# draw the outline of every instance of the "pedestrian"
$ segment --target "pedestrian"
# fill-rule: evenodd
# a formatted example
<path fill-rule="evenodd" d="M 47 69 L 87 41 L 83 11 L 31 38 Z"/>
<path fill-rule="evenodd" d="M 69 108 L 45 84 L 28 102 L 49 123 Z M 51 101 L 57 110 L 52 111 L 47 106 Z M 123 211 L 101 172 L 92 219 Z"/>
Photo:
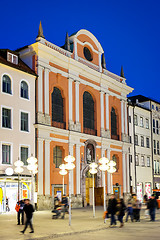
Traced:
<path fill-rule="evenodd" d="M 157 202 L 153 193 L 152 195 L 148 202 L 148 206 L 150 217 L 150 221 L 155 221 L 155 216 L 157 204 Z"/>
<path fill-rule="evenodd" d="M 128 217 L 130 216 L 132 223 L 133 221 L 133 210 L 131 202 L 128 202 L 127 209 L 126 222 L 128 222 Z"/>
<path fill-rule="evenodd" d="M 62 211 L 63 213 L 62 217 L 60 218 L 64 219 L 65 213 L 68 212 L 68 199 L 66 195 L 64 194 L 62 198 L 61 204 L 63 207 Z"/>
<path fill-rule="evenodd" d="M 111 215 L 110 227 L 112 227 L 112 225 L 116 225 L 116 220 L 115 216 L 116 212 L 117 201 L 114 194 L 112 194 L 109 200 L 108 205 L 108 209 L 107 210 L 109 215 Z"/>
<path fill-rule="evenodd" d="M 17 204 L 19 207 L 19 211 L 17 213 L 18 222 L 17 225 L 20 225 L 20 221 L 23 226 L 24 224 L 24 210 L 23 210 L 25 203 L 24 205 L 24 200 L 20 200 L 22 201 L 17 202 Z M 21 217 L 21 222 L 20 220 Z"/>
<path fill-rule="evenodd" d="M 147 195 L 145 194 L 143 198 L 143 201 L 145 205 L 144 217 L 147 218 L 149 215 L 148 204 L 148 200 L 149 202 Z"/>
<path fill-rule="evenodd" d="M 34 209 L 32 204 L 30 204 L 30 200 L 28 198 L 27 200 L 26 198 L 24 207 L 23 209 L 26 215 L 26 221 L 25 226 L 23 231 L 21 231 L 24 235 L 25 230 L 27 229 L 28 225 L 30 225 L 31 231 L 30 233 L 34 233 L 34 231 L 33 226 L 31 220 L 32 222 L 32 220 Z"/>
<path fill-rule="evenodd" d="M 6 196 L 6 213 L 8 211 L 9 212 L 10 211 L 9 204 L 9 200 Z"/>
<path fill-rule="evenodd" d="M 117 203 L 116 209 L 117 208 L 116 214 L 118 218 L 118 220 L 120 223 L 120 228 L 124 226 L 123 220 L 124 214 L 125 216 L 125 211 L 126 207 L 124 203 L 123 198 L 122 198 L 118 200 Z"/>
<path fill-rule="evenodd" d="M 140 222 L 140 214 L 141 204 L 139 200 L 137 199 L 137 195 L 135 194 L 134 193 L 132 201 L 133 213 L 133 218 L 136 222 Z"/>
<path fill-rule="evenodd" d="M 60 205 L 60 201 L 57 195 L 55 195 L 54 198 L 54 209 L 55 209 Z"/>

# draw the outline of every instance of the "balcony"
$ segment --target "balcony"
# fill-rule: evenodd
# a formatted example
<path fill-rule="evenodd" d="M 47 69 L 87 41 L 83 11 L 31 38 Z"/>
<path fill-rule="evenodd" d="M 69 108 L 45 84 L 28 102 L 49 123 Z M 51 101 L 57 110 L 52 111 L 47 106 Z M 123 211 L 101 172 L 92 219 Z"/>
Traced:
<path fill-rule="evenodd" d="M 83 128 L 83 132 L 87 134 L 93 135 L 97 136 L 97 130 L 87 128 Z"/>
<path fill-rule="evenodd" d="M 63 129 L 66 129 L 66 123 L 62 122 L 60 122 L 52 121 L 52 126 L 55 127 Z"/>

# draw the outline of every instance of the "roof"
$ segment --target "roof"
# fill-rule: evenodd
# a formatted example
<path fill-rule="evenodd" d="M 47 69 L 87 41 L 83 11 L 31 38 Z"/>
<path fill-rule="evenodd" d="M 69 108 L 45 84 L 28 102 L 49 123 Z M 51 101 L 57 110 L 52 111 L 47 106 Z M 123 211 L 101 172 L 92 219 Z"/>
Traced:
<path fill-rule="evenodd" d="M 15 51 L 13 51 L 9 49 L 0 49 L 0 63 L 2 63 L 3 64 L 19 70 L 35 76 L 37 76 L 37 74 L 27 65 L 20 59 L 19 54 Z M 9 52 L 18 56 L 18 64 L 15 64 L 11 62 L 7 61 L 7 52 Z"/>
<path fill-rule="evenodd" d="M 136 96 L 128 97 L 128 99 L 129 99 L 134 103 L 136 103 L 137 98 L 139 102 L 153 101 L 154 102 L 160 104 L 160 102 L 158 102 L 158 101 L 153 99 L 153 98 L 146 97 L 142 95 L 134 95 Z"/>

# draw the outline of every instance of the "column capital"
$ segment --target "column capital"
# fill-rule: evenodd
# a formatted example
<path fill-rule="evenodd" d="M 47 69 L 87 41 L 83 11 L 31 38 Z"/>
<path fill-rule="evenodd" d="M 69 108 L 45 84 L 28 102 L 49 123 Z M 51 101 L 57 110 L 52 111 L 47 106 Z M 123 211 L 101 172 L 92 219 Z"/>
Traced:
<path fill-rule="evenodd" d="M 74 81 L 76 84 L 80 84 L 80 80 L 76 79 Z"/>
<path fill-rule="evenodd" d="M 49 67 L 44 67 L 44 70 L 52 71 L 51 70 Z"/>

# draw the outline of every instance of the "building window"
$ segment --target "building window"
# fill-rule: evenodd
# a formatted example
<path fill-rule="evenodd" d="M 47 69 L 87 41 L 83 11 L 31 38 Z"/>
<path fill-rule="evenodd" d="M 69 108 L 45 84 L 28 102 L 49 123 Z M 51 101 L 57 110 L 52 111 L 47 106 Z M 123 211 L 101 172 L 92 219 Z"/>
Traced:
<path fill-rule="evenodd" d="M 138 120 L 137 115 L 134 115 L 134 123 L 137 127 L 138 123 Z"/>
<path fill-rule="evenodd" d="M 83 127 L 89 129 L 93 129 L 94 131 L 94 102 L 92 97 L 90 93 L 86 91 L 85 91 L 83 95 Z"/>
<path fill-rule="evenodd" d="M 29 164 L 27 163 L 28 155 L 28 147 L 21 147 L 21 160 L 24 164 L 25 165 Z"/>
<path fill-rule="evenodd" d="M 21 112 L 21 131 L 27 131 L 28 133 L 28 113 Z"/>
<path fill-rule="evenodd" d="M 146 141 L 146 147 L 149 148 L 150 146 L 149 142 L 149 138 L 147 136 Z"/>
<path fill-rule="evenodd" d="M 87 47 L 84 47 L 83 52 L 85 57 L 88 61 L 92 61 L 93 60 L 92 55 L 90 51 Z"/>
<path fill-rule="evenodd" d="M 143 127 L 143 117 L 140 117 L 140 127 Z"/>
<path fill-rule="evenodd" d="M 153 133 L 155 133 L 155 119 L 153 119 Z"/>
<path fill-rule="evenodd" d="M 21 97 L 24 98 L 28 99 L 29 98 L 28 95 L 28 84 L 24 81 L 22 81 L 21 84 Z"/>
<path fill-rule="evenodd" d="M 158 111 L 158 107 L 156 105 L 156 111 Z"/>
<path fill-rule="evenodd" d="M 117 116 L 114 108 L 112 106 L 111 115 L 111 135 L 113 135 L 117 136 Z"/>
<path fill-rule="evenodd" d="M 139 166 L 139 156 L 137 154 L 135 157 L 136 166 Z"/>
<path fill-rule="evenodd" d="M 150 167 L 150 157 L 147 157 L 147 167 Z"/>
<path fill-rule="evenodd" d="M 129 123 L 131 123 L 131 116 L 129 116 Z"/>
<path fill-rule="evenodd" d="M 18 56 L 8 52 L 7 56 L 7 60 L 12 63 L 17 65 L 18 63 Z"/>
<path fill-rule="evenodd" d="M 157 141 L 157 154 L 160 155 L 159 146 L 159 141 Z"/>
<path fill-rule="evenodd" d="M 156 140 L 153 140 L 154 152 L 155 155 L 156 153 Z"/>
<path fill-rule="evenodd" d="M 2 108 L 2 127 L 7 128 L 11 128 L 11 109 Z"/>
<path fill-rule="evenodd" d="M 54 87 L 54 89 L 52 93 L 52 121 L 63 123 L 64 122 L 63 119 L 63 100 L 60 89 L 56 87 Z"/>
<path fill-rule="evenodd" d="M 129 155 L 129 160 L 131 164 L 132 162 L 132 155 Z"/>
<path fill-rule="evenodd" d="M 135 145 L 138 145 L 138 135 L 135 135 Z"/>
<path fill-rule="evenodd" d="M 149 119 L 146 119 L 146 129 L 149 129 Z"/>
<path fill-rule="evenodd" d="M 141 147 L 144 147 L 144 138 L 145 137 L 141 136 Z"/>
<path fill-rule="evenodd" d="M 7 75 L 3 75 L 2 80 L 2 91 L 6 93 L 11 94 L 11 80 L 9 76 Z"/>
<path fill-rule="evenodd" d="M 60 168 L 59 167 L 62 163 L 62 152 L 61 147 L 57 146 L 53 149 L 53 163 L 54 163 L 56 168 Z"/>
<path fill-rule="evenodd" d="M 144 156 L 141 156 L 141 166 L 145 166 L 145 163 Z"/>
<path fill-rule="evenodd" d="M 159 134 L 158 121 L 157 119 L 156 122 L 156 133 Z"/>
<path fill-rule="evenodd" d="M 152 109 L 154 110 L 154 105 L 152 105 Z"/>
<path fill-rule="evenodd" d="M 157 172 L 157 165 L 156 167 L 157 163 L 156 165 L 156 160 L 154 160 L 154 174 L 158 173 Z"/>
<path fill-rule="evenodd" d="M 6 145 L 2 144 L 2 164 L 11 164 L 11 146 L 10 145 Z"/>
<path fill-rule="evenodd" d="M 160 172 L 160 165 L 158 164 L 160 164 L 158 160 L 157 162 L 157 174 L 159 174 Z"/>

